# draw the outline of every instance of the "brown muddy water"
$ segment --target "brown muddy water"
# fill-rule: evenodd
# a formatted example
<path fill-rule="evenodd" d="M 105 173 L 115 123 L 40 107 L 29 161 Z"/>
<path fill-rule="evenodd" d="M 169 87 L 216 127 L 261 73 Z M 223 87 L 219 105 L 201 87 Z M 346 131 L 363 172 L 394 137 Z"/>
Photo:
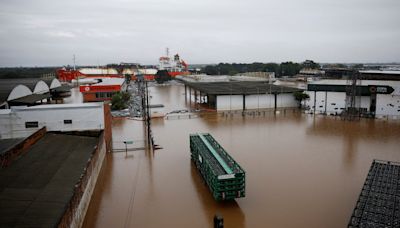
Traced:
<path fill-rule="evenodd" d="M 212 227 L 213 216 L 218 213 L 224 217 L 225 227 L 346 227 L 370 166 L 373 159 L 400 161 L 400 123 L 377 120 L 363 120 L 356 122 L 343 121 L 336 117 L 315 116 L 287 111 L 275 115 L 271 112 L 265 115 L 243 117 L 239 114 L 229 116 L 213 113 L 199 118 L 185 119 L 154 119 L 152 123 L 155 142 L 164 148 L 153 152 L 141 150 L 108 154 L 84 223 L 84 227 Z M 213 199 L 206 185 L 190 160 L 189 141 L 189 134 L 196 132 L 210 132 L 246 171 L 246 197 L 231 202 L 219 203 Z M 130 147 L 140 147 L 143 142 L 143 122 L 126 119 L 114 120 L 113 135 L 115 148 L 123 148 L 122 141 L 131 139 L 136 142 Z M 161 111 L 166 112 L 176 109 L 186 109 L 183 86 L 152 87 L 152 104 L 162 103 L 167 106 Z"/>

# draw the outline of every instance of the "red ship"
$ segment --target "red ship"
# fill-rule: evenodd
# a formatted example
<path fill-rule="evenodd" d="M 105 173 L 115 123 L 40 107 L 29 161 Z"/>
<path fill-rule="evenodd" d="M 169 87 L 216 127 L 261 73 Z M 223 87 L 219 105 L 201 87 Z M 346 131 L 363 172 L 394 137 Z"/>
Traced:
<path fill-rule="evenodd" d="M 174 57 L 172 60 L 169 56 L 169 50 L 167 47 L 166 52 L 166 56 L 161 56 L 159 59 L 159 65 L 158 69 L 161 70 L 167 70 L 168 74 L 172 77 L 174 78 L 178 75 L 187 75 L 189 74 L 188 67 L 187 63 L 183 60 L 181 60 L 179 54 L 174 55 Z"/>
<path fill-rule="evenodd" d="M 118 65 L 117 67 L 106 67 L 88 68 L 70 69 L 62 68 L 57 71 L 58 80 L 66 82 L 70 82 L 79 78 L 124 78 L 128 75 L 132 80 L 136 80 L 136 75 L 144 75 L 145 80 L 154 80 L 157 69 L 134 68 L 122 65 Z"/>
<path fill-rule="evenodd" d="M 113 77 L 120 78 L 124 78 L 128 76 L 133 80 L 137 80 L 137 75 L 143 75 L 145 80 L 154 80 L 158 70 L 166 70 L 171 77 L 173 78 L 179 75 L 189 75 L 188 66 L 185 61 L 181 60 L 178 54 L 174 55 L 173 59 L 170 58 L 168 48 L 167 49 L 166 56 L 159 57 L 159 64 L 158 69 L 152 68 L 148 68 L 140 67 L 140 65 L 135 63 L 127 63 L 115 64 L 109 65 L 105 67 L 90 67 L 75 69 L 75 67 L 72 69 L 66 69 L 65 67 L 57 70 L 57 74 L 59 81 L 70 82 L 79 78 L 99 78 L 106 77 L 108 78 Z"/>

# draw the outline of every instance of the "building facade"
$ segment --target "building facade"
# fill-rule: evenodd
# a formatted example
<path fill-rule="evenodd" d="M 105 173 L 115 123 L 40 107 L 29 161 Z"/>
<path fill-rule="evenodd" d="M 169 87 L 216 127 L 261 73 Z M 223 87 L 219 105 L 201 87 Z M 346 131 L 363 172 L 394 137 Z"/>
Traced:
<path fill-rule="evenodd" d="M 86 102 L 94 102 L 111 100 L 112 96 L 117 93 L 121 91 L 125 91 L 127 87 L 125 80 L 126 79 L 118 78 L 108 78 L 106 79 L 101 79 L 100 83 L 82 85 L 79 87 L 80 91 L 83 95 L 83 101 Z"/>
<path fill-rule="evenodd" d="M 357 80 L 356 93 L 354 97 L 354 106 L 359 109 L 361 114 L 363 114 L 379 118 L 400 118 L 400 81 L 367 80 Z M 348 93 L 349 81 L 345 80 L 320 80 L 308 84 L 306 93 L 311 97 L 305 103 L 306 107 L 310 112 L 317 113 L 321 113 L 331 115 L 339 115 L 349 107 L 350 99 Z"/>
<path fill-rule="evenodd" d="M 43 127 L 47 127 L 47 131 L 60 131 L 64 132 L 71 131 L 79 131 L 104 130 L 111 117 L 107 114 L 109 110 L 108 104 L 99 103 L 81 104 L 60 104 L 44 105 L 28 107 L 21 106 L 0 110 L 0 139 L 15 138 L 21 138 L 29 136 L 34 132 Z M 109 134 L 108 129 L 105 133 Z"/>

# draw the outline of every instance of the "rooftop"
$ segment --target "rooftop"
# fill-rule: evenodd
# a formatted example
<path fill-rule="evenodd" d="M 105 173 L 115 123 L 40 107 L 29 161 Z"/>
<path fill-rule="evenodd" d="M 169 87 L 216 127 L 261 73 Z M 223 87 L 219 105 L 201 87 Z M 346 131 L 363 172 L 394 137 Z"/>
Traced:
<path fill-rule="evenodd" d="M 96 84 L 93 84 L 97 86 L 102 85 L 122 85 L 125 81 L 125 79 L 121 78 L 106 78 L 101 80 L 103 81 Z"/>
<path fill-rule="evenodd" d="M 68 203 L 73 195 L 75 185 L 79 180 L 94 149 L 98 142 L 98 138 L 94 137 L 67 135 L 51 133 L 47 133 L 44 137 L 35 144 L 22 156 L 8 167 L 1 170 L 0 175 L 0 225 L 6 227 L 56 227 L 63 215 Z"/>
<path fill-rule="evenodd" d="M 400 189 L 398 188 L 400 181 L 400 164 L 387 161 L 378 161 L 374 160 L 370 168 L 369 172 L 350 220 L 349 227 L 353 228 L 358 227 L 400 227 Z"/>
<path fill-rule="evenodd" d="M 23 106 L 20 106 L 12 107 L 12 110 L 24 111 L 25 110 L 33 110 L 50 109 L 54 110 L 57 109 L 74 108 L 78 108 L 97 107 L 102 107 L 104 103 L 100 102 L 92 102 L 90 103 L 82 103 L 62 104 L 51 104 L 27 107 Z M 4 114 L 7 114 L 9 112 L 4 112 Z"/>
<path fill-rule="evenodd" d="M 358 72 L 365 74 L 386 74 L 399 75 L 400 77 L 400 71 L 396 71 L 380 70 L 361 70 Z"/>
<path fill-rule="evenodd" d="M 0 142 L 0 154 L 3 154 L 16 145 L 23 141 L 26 138 L 13 138 L 9 139 L 1 139 Z"/>
<path fill-rule="evenodd" d="M 65 86 L 61 86 L 60 82 L 56 79 L 52 78 L 53 79 L 30 78 L 15 78 L 11 79 L 0 79 L 0 103 L 7 101 L 8 97 L 10 100 L 9 96 L 13 89 L 20 85 L 26 86 L 25 92 L 17 97 L 21 98 L 27 95 L 26 98 L 22 99 L 29 102 L 26 104 L 31 104 L 33 99 L 38 98 L 37 96 L 32 96 L 28 95 L 34 93 L 41 94 L 52 91 L 61 90 L 66 92 L 69 88 Z M 17 101 L 16 101 L 16 103 L 22 103 Z M 37 91 L 34 90 L 37 89 Z"/>
<path fill-rule="evenodd" d="M 198 83 L 184 82 L 183 83 L 190 87 L 207 94 L 212 95 L 246 95 L 254 94 L 277 93 L 292 93 L 298 91 L 303 91 L 300 89 L 270 84 L 264 81 L 232 81 L 230 82 L 202 82 Z"/>
<path fill-rule="evenodd" d="M 378 80 L 358 80 L 359 83 L 356 84 L 363 85 L 391 85 L 400 86 L 400 81 L 396 81 Z M 346 85 L 350 82 L 348 80 L 344 79 L 324 79 L 322 80 L 318 80 L 310 82 L 307 83 L 310 84 L 318 84 L 337 85 Z"/>
<path fill-rule="evenodd" d="M 17 104 L 29 105 L 32 105 L 41 100 L 50 98 L 52 96 L 48 93 L 44 94 L 33 94 L 19 98 L 10 101 L 8 102 L 14 105 Z"/>

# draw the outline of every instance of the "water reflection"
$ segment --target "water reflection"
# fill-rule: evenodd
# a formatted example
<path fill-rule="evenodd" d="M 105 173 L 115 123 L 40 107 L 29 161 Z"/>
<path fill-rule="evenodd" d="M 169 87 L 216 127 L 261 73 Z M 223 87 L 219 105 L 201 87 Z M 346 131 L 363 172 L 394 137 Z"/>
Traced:
<path fill-rule="evenodd" d="M 214 215 L 219 214 L 224 218 L 224 223 L 225 227 L 245 227 L 245 216 L 243 212 L 238 204 L 235 200 L 223 202 L 218 202 L 213 198 L 211 193 L 209 190 L 207 185 L 194 164 L 190 160 L 190 164 L 191 176 L 192 182 L 195 186 L 198 198 L 202 205 L 205 213 L 205 219 L 209 221 L 209 227 L 213 227 L 213 219 Z"/>
<path fill-rule="evenodd" d="M 313 116 L 312 124 L 307 129 L 307 134 L 311 136 L 320 138 L 335 137 L 342 138 L 343 146 L 343 161 L 347 166 L 351 167 L 356 154 L 359 149 L 358 148 L 359 143 L 370 143 L 374 141 L 382 142 L 398 138 L 400 134 L 400 123 L 396 121 L 389 122 L 385 121 L 369 119 L 362 119 L 359 121 L 344 121 L 340 120 L 340 117 L 324 116 Z"/>

